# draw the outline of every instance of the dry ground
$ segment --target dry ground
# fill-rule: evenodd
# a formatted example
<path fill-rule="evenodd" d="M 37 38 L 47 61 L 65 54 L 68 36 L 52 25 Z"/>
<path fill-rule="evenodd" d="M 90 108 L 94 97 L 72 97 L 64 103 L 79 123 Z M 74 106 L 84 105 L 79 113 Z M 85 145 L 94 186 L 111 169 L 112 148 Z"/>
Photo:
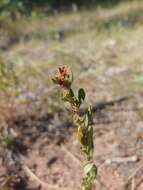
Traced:
<path fill-rule="evenodd" d="M 50 79 L 51 74 L 58 65 L 66 64 L 71 66 L 73 70 L 75 79 L 74 88 L 83 87 L 87 93 L 86 103 L 91 101 L 95 106 L 93 118 L 94 120 L 94 126 L 95 162 L 98 166 L 98 177 L 95 185 L 97 190 L 143 190 L 143 101 L 142 92 L 143 78 L 142 74 L 143 70 L 143 58 L 142 54 L 143 50 L 143 5 L 142 1 L 135 1 L 131 3 L 122 3 L 114 7 L 106 8 L 97 8 L 90 11 L 84 10 L 74 13 L 62 13 L 58 15 L 46 17 L 45 16 L 27 19 L 23 18 L 20 22 L 13 23 L 13 27 L 5 23 L 2 33 L 3 37 L 0 45 L 1 49 L 1 56 L 9 63 L 13 63 L 16 76 L 18 81 L 13 88 L 14 92 L 11 97 L 14 110 L 10 110 L 6 115 L 9 121 L 10 117 L 13 122 L 8 122 L 9 126 L 14 128 L 20 136 L 22 142 L 27 147 L 24 153 L 24 162 L 44 183 L 42 189 L 50 190 L 54 189 L 58 190 L 63 189 L 74 190 L 79 189 L 79 181 L 82 175 L 81 158 L 77 141 L 76 140 L 76 130 L 72 125 L 71 117 L 64 107 L 60 99 L 59 90 L 52 83 Z M 33 188 L 37 188 L 39 181 L 30 179 L 32 180 L 27 184 Z M 10 40 L 16 35 L 18 38 L 14 41 Z M 5 107 L 10 108 L 5 101 Z"/>

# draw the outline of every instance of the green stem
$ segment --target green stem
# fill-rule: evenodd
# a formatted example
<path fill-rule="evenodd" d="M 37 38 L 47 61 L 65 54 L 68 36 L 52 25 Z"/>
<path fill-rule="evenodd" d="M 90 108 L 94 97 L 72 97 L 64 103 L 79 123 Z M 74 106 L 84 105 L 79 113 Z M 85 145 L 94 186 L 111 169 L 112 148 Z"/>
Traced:
<path fill-rule="evenodd" d="M 87 167 L 87 171 L 85 171 L 86 175 L 83 179 L 82 181 L 81 190 L 92 190 L 92 181 L 95 179 L 96 175 L 96 167 L 93 163 L 93 151 L 94 147 L 93 140 L 93 127 L 90 125 L 91 121 L 91 109 L 89 112 L 89 109 L 84 117 L 82 117 L 80 116 L 79 107 L 80 109 L 80 104 L 78 100 L 75 96 L 72 89 L 71 88 L 63 91 L 63 100 L 64 100 L 70 103 L 73 115 L 73 120 L 75 125 L 78 129 L 77 137 L 81 147 L 82 152 L 86 155 L 86 160 L 85 167 Z"/>

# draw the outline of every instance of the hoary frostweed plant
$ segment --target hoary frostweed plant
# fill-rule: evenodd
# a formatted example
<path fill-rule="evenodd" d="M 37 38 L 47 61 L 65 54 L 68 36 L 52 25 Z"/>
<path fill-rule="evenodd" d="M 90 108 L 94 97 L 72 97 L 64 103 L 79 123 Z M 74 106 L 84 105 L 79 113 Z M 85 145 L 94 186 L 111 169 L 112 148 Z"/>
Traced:
<path fill-rule="evenodd" d="M 54 83 L 60 85 L 62 93 L 62 100 L 69 103 L 71 107 L 74 125 L 77 127 L 77 138 L 80 145 L 81 152 L 83 153 L 84 157 L 84 164 L 83 162 L 84 167 L 84 171 L 85 175 L 82 179 L 81 190 L 93 190 L 93 181 L 95 180 L 97 173 L 97 168 L 95 164 L 93 162 L 93 153 L 94 149 L 93 136 L 92 115 L 92 106 L 89 106 L 85 114 L 86 115 L 81 116 L 80 113 L 80 107 L 84 100 L 86 95 L 84 90 L 81 87 L 78 91 L 78 95 L 76 96 L 72 88 L 73 78 L 73 74 L 70 68 L 66 66 L 62 66 L 64 67 L 59 67 L 57 72 L 52 79 Z"/>

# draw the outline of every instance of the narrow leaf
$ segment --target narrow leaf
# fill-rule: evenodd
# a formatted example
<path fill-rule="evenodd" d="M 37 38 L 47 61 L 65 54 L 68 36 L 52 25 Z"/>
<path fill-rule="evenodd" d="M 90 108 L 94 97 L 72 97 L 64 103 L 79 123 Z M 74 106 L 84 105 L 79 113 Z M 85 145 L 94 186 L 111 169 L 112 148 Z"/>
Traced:
<path fill-rule="evenodd" d="M 96 178 L 97 174 L 97 168 L 93 163 L 93 165 L 90 171 L 90 179 L 93 180 Z"/>
<path fill-rule="evenodd" d="M 80 88 L 78 92 L 78 99 L 80 104 L 84 101 L 86 94 L 85 96 L 85 92 L 84 89 Z"/>
<path fill-rule="evenodd" d="M 92 163 L 87 163 L 84 167 L 84 173 L 87 174 L 90 172 L 94 164 Z"/>

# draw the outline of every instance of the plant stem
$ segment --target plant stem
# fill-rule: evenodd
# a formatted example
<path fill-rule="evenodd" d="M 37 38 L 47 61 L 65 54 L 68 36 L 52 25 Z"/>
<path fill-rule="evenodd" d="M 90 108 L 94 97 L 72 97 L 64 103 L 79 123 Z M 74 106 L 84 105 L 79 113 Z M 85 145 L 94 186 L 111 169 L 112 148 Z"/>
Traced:
<path fill-rule="evenodd" d="M 83 102 L 85 98 L 85 93 L 83 89 L 81 87 L 78 91 L 78 97 L 75 96 L 73 91 L 71 87 L 73 80 L 73 76 L 72 72 L 67 66 L 63 66 L 58 68 L 58 72 L 56 74 L 52 79 L 54 83 L 60 85 L 62 90 L 62 99 L 70 104 L 72 112 L 74 125 L 77 127 L 77 137 L 82 153 L 86 156 L 84 165 L 84 169 L 85 177 L 83 177 L 81 186 L 81 190 L 92 190 L 92 183 L 95 178 L 96 178 L 97 172 L 97 167 L 94 165 L 93 160 L 94 143 L 93 142 L 93 126 L 91 125 L 92 121 L 92 108 L 90 105 L 84 116 L 80 116 L 80 107 Z"/>
<path fill-rule="evenodd" d="M 90 124 L 90 120 L 87 127 L 85 129 L 84 117 L 83 117 L 80 116 L 80 109 L 79 111 L 80 105 L 78 100 L 75 96 L 72 89 L 71 88 L 69 89 L 64 89 L 63 92 L 63 100 L 64 100 L 70 103 L 73 116 L 73 120 L 76 127 L 78 128 L 77 137 L 81 147 L 82 153 L 86 156 L 86 160 L 84 164 L 86 166 L 88 163 L 91 168 L 92 166 L 94 170 L 96 170 L 96 166 L 93 163 L 93 151 L 94 147 L 93 140 L 93 128 Z M 81 190 L 92 190 L 92 183 L 94 176 L 92 176 L 92 173 L 96 173 L 92 171 L 91 173 L 89 172 L 88 171 L 85 177 L 84 177 L 82 181 Z M 89 137 L 89 133 L 90 131 L 90 135 Z M 89 131 L 87 130 L 90 129 Z M 91 154 L 90 152 L 91 150 Z"/>

